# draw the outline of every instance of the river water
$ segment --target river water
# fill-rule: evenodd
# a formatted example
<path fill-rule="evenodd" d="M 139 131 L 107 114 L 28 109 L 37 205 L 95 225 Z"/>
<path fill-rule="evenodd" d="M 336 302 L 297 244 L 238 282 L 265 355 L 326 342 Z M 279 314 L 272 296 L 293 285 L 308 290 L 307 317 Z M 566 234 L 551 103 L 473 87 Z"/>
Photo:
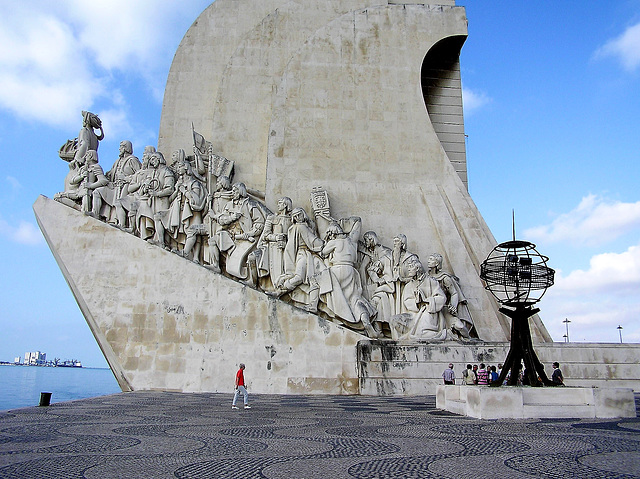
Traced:
<path fill-rule="evenodd" d="M 70 368 L 0 365 L 0 411 L 25 407 L 36 406 L 40 403 L 40 392 L 52 392 L 51 403 L 67 401 L 118 393 L 120 389 L 110 369 L 96 368 Z"/>

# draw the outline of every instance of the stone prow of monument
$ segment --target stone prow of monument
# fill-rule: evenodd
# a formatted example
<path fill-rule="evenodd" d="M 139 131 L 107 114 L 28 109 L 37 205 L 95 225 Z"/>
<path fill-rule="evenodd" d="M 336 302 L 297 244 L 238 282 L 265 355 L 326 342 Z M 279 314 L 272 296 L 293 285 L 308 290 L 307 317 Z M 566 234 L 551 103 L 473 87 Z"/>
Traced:
<path fill-rule="evenodd" d="M 169 74 L 163 106 L 158 148 L 168 158 L 179 149 L 191 152 L 196 130 L 209 140 L 214 153 L 232 161 L 235 181 L 243 182 L 263 202 L 263 212 L 278 211 L 278 199 L 290 196 L 293 206 L 303 208 L 320 231 L 320 218 L 309 197 L 320 185 L 331 201 L 330 215 L 343 225 L 376 232 L 381 244 L 391 246 L 399 233 L 407 236 L 407 250 L 426 262 L 432 253 L 441 253 L 445 270 L 458 277 L 479 341 L 431 341 L 424 337 L 367 339 L 369 333 L 338 316 L 254 286 L 238 273 L 247 264 L 239 263 L 234 273 L 220 274 L 108 224 L 67 205 L 41 196 L 34 205 L 37 221 L 90 327 L 122 389 L 155 389 L 185 391 L 229 391 L 238 363 L 245 362 L 252 392 L 268 393 L 360 394 L 421 394 L 433 392 L 447 363 L 502 362 L 512 325 L 479 277 L 480 264 L 497 243 L 468 193 L 459 55 L 468 32 L 465 10 L 450 0 L 435 2 L 341 0 L 215 0 L 194 23 L 179 46 Z M 640 373 L 625 363 L 636 349 L 590 349 L 583 359 L 578 353 L 552 344 L 551 338 L 537 314 L 530 319 L 534 343 L 545 346 L 544 361 L 566 357 L 575 380 L 596 384 L 595 365 L 607 363 L 607 380 L 631 379 L 635 388 Z M 316 252 L 316 259 L 329 263 L 328 253 Z M 405 286 L 397 280 L 396 300 Z"/>

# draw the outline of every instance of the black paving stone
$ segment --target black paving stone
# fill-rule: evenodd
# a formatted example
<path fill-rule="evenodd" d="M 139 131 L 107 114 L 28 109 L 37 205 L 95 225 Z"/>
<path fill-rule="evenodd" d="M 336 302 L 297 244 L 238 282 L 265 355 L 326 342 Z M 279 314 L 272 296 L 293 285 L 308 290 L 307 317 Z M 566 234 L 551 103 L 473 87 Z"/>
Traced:
<path fill-rule="evenodd" d="M 231 410 L 231 394 L 185 394 L 165 392 L 134 392 L 78 401 L 0 412 L 0 478 L 103 478 L 241 478 L 272 479 L 356 478 L 361 479 L 402 478 L 595 478 L 618 479 L 640 478 L 640 417 L 615 420 L 572 419 L 478 420 L 436 410 L 434 396 L 403 398 L 372 397 L 251 395 L 252 410 Z"/>

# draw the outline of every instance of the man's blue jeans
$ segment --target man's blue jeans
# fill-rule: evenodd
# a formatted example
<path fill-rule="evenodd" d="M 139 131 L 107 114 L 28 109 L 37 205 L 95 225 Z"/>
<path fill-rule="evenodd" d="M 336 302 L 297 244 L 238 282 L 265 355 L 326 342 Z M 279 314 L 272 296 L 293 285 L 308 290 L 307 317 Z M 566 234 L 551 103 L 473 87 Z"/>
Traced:
<path fill-rule="evenodd" d="M 249 404 L 248 403 L 248 393 L 245 387 L 246 386 L 238 386 L 238 387 L 235 391 L 233 400 L 232 405 L 235 406 L 237 402 L 237 400 L 240 394 L 243 394 L 244 404 L 245 405 Z"/>

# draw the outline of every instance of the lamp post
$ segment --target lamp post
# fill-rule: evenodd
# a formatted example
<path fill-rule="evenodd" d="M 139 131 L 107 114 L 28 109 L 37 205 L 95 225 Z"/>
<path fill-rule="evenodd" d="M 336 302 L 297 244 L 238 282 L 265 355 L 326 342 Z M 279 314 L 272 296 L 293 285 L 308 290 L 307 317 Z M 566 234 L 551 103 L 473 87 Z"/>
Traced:
<path fill-rule="evenodd" d="M 563 335 L 564 341 L 565 343 L 568 342 L 568 337 L 565 333 L 565 335 Z"/>
<path fill-rule="evenodd" d="M 620 324 L 617 328 L 619 332 L 620 339 L 620 343 L 624 342 L 622 340 L 622 330 L 623 328 Z"/>
<path fill-rule="evenodd" d="M 566 326 L 566 334 L 564 337 L 566 338 L 565 342 L 569 342 L 569 332 L 568 325 L 571 321 L 566 318 L 565 319 L 563 322 Z"/>

